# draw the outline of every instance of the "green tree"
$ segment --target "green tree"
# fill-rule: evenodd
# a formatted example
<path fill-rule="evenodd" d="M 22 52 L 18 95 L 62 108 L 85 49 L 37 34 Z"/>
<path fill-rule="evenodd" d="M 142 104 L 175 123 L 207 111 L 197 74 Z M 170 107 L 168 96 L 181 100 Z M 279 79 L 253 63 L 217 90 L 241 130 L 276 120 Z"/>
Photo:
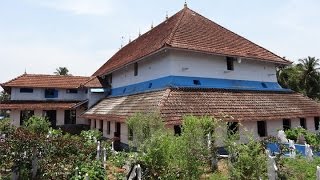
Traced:
<path fill-rule="evenodd" d="M 3 91 L 1 91 L 0 94 L 0 102 L 6 101 L 10 100 L 10 96 L 7 92 Z"/>
<path fill-rule="evenodd" d="M 316 57 L 310 57 L 303 59 L 299 59 L 299 64 L 296 66 L 299 66 L 301 70 L 301 84 L 302 84 L 304 88 L 304 92 L 308 97 L 315 98 L 319 96 L 319 89 L 320 91 L 319 84 L 319 62 L 320 60 L 315 58 Z"/>
<path fill-rule="evenodd" d="M 54 73 L 54 74 L 58 75 L 62 75 L 67 76 L 72 74 L 69 74 L 69 71 L 67 67 L 60 67 L 59 68 L 58 67 Z"/>

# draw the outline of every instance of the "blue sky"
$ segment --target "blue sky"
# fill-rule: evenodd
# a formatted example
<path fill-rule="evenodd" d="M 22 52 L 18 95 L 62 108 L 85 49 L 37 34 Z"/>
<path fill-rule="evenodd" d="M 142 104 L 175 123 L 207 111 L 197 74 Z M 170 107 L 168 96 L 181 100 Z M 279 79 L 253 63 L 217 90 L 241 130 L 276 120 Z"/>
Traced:
<path fill-rule="evenodd" d="M 26 68 L 28 73 L 53 73 L 56 67 L 67 66 L 73 75 L 90 75 L 121 47 L 121 43 L 126 44 L 129 38 L 133 39 L 138 36 L 139 29 L 143 33 L 149 30 L 152 22 L 156 25 L 163 21 L 167 11 L 170 16 L 183 8 L 184 0 L 136 0 L 132 1 L 126 0 L 1 0 L 0 5 L 0 60 L 1 64 L 0 77 L 1 83 L 22 74 Z M 320 25 L 319 0 L 270 0 L 266 1 L 250 0 L 188 0 L 188 7 L 212 20 L 262 46 L 281 56 L 285 56 L 292 61 L 309 56 L 320 58 L 320 37 L 319 33 Z"/>

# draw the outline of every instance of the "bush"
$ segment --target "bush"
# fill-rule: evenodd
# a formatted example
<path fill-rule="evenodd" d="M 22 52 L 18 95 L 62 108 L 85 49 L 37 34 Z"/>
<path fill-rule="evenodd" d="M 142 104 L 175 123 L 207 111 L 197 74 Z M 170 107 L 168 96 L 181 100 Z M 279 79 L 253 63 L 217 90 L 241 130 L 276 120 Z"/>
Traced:
<path fill-rule="evenodd" d="M 38 134 L 47 134 L 49 131 L 51 123 L 45 118 L 41 117 L 33 116 L 32 117 L 28 119 L 28 120 L 24 122 L 23 126 L 29 131 Z"/>
<path fill-rule="evenodd" d="M 287 137 L 287 138 L 292 140 L 297 141 L 298 137 L 303 135 L 307 143 L 313 146 L 314 146 L 318 149 L 319 149 L 320 143 L 320 135 L 318 134 L 313 133 L 303 128 L 299 127 L 298 128 L 294 128 L 286 130 L 285 133 Z"/>
<path fill-rule="evenodd" d="M 4 134 L 8 135 L 13 133 L 15 129 L 15 127 L 11 124 L 11 120 L 6 118 L 7 119 L 0 120 L 0 135 L 3 134 Z"/>
<path fill-rule="evenodd" d="M 89 179 L 97 179 L 95 180 L 101 179 L 105 179 L 106 175 L 106 173 L 101 162 L 97 161 L 92 161 L 90 162 L 85 162 L 80 164 L 79 167 L 76 167 L 70 180 L 81 180 L 85 179 L 86 174 L 88 175 Z"/>
<path fill-rule="evenodd" d="M 95 143 L 102 138 L 102 132 L 101 132 L 97 130 L 89 130 L 87 131 L 82 131 L 80 134 L 81 137 L 85 139 L 87 143 Z"/>

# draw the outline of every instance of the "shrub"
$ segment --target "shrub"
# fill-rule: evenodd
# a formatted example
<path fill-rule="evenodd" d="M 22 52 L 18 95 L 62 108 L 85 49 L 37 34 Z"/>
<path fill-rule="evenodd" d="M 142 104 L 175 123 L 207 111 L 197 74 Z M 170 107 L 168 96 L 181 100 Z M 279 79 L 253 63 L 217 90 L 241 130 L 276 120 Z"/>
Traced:
<path fill-rule="evenodd" d="M 8 135 L 13 133 L 15 129 L 15 127 L 11 124 L 11 120 L 6 118 L 7 119 L 0 120 L 0 135 L 3 134 L 4 134 Z"/>
<path fill-rule="evenodd" d="M 97 161 L 93 161 L 89 162 L 86 162 L 82 163 L 77 167 L 75 169 L 71 178 L 69 179 L 74 180 L 81 180 L 85 179 L 85 175 L 87 174 L 90 180 L 91 179 L 97 179 L 95 180 L 101 179 L 105 179 L 106 175 L 106 173 L 101 162 Z"/>
<path fill-rule="evenodd" d="M 28 120 L 24 122 L 23 126 L 29 131 L 38 134 L 47 134 L 49 131 L 51 123 L 45 118 L 41 117 L 33 116 L 32 117 L 28 119 Z"/>
<path fill-rule="evenodd" d="M 87 131 L 82 131 L 80 134 L 81 137 L 85 139 L 87 143 L 96 143 L 96 141 L 100 140 L 102 137 L 102 132 L 101 132 L 97 130 L 89 130 Z"/>
<path fill-rule="evenodd" d="M 288 139 L 294 140 L 295 141 L 297 140 L 299 136 L 303 135 L 304 136 L 307 143 L 311 145 L 317 147 L 315 148 L 319 149 L 320 143 L 320 135 L 315 133 L 310 132 L 304 128 L 298 127 L 299 128 L 294 128 L 286 130 L 285 133 Z"/>

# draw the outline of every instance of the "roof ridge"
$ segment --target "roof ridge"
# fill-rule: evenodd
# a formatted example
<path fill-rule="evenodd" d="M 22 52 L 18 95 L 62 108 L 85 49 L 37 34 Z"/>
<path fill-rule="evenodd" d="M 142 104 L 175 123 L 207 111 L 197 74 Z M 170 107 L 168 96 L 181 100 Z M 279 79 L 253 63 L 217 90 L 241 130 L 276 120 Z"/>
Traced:
<path fill-rule="evenodd" d="M 237 36 L 246 40 L 262 49 L 267 51 L 271 53 L 281 59 L 290 63 L 293 63 L 289 60 L 287 60 L 282 57 L 281 57 L 278 55 L 265 48 L 250 40 L 243 36 L 236 33 L 231 30 L 226 28 L 212 20 L 200 14 L 195 11 L 192 11 L 194 10 L 188 8 L 189 10 L 205 19 L 213 23 L 223 29 L 228 31 Z"/>
<path fill-rule="evenodd" d="M 43 76 L 58 77 L 75 77 L 78 78 L 76 77 L 83 78 L 90 78 L 93 76 L 87 76 L 73 75 L 61 75 L 47 74 L 25 74 L 23 75 L 30 76 Z"/>
<path fill-rule="evenodd" d="M 23 77 L 27 75 L 26 73 L 23 74 L 18 76 L 4 83 L 1 83 L 0 85 L 3 86 L 4 86 L 9 83 L 18 79 L 19 78 Z"/>
<path fill-rule="evenodd" d="M 172 40 L 182 20 L 185 14 L 186 10 L 188 10 L 188 8 L 183 8 L 180 12 L 182 13 L 179 18 L 179 19 L 176 24 L 169 36 L 167 40 L 164 45 L 167 44 L 167 45 L 171 45 Z M 179 13 L 178 11 L 177 15 Z"/>

